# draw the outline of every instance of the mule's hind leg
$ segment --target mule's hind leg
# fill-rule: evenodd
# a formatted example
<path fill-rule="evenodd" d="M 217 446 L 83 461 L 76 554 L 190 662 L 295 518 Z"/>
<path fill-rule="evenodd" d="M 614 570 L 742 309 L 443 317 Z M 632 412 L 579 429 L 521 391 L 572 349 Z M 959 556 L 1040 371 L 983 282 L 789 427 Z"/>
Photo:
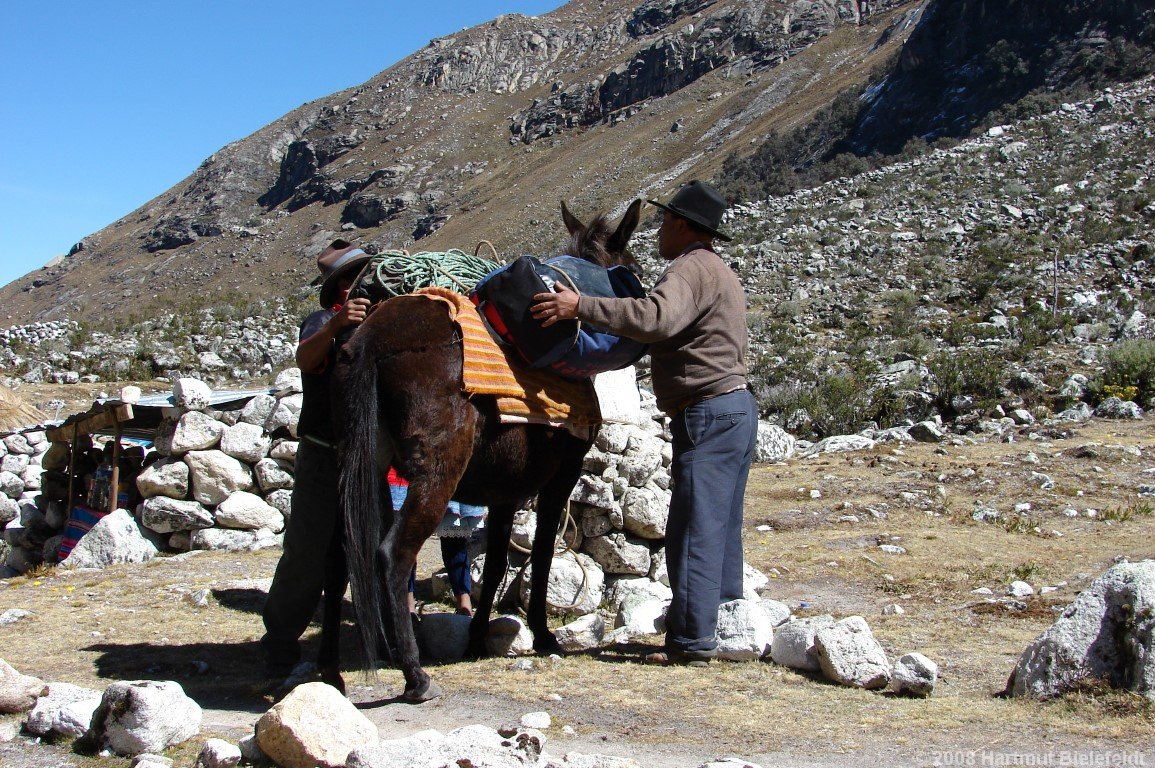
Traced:
<path fill-rule="evenodd" d="M 514 505 L 491 505 L 486 522 L 486 552 L 482 577 L 480 598 L 475 608 L 469 631 L 468 658 L 478 659 L 488 656 L 487 641 L 490 617 L 497 590 L 506 573 L 513 518 L 516 511 Z"/>
<path fill-rule="evenodd" d="M 391 618 L 389 625 L 395 664 L 401 669 L 406 681 L 404 697 L 412 701 L 424 701 L 434 698 L 442 693 L 441 689 L 420 666 L 419 651 L 409 615 L 408 598 L 408 581 L 419 550 L 436 528 L 445 512 L 453 488 L 435 478 L 422 478 L 410 481 L 408 494 L 395 523 L 386 534 L 380 546 L 377 561 L 385 587 L 383 600 L 385 609 Z"/>

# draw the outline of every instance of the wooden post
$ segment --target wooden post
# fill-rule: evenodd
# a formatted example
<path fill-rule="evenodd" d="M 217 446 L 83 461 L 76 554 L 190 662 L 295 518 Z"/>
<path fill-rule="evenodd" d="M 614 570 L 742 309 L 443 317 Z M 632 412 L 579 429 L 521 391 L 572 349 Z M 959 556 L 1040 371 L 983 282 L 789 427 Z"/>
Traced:
<path fill-rule="evenodd" d="M 71 440 L 68 443 L 70 447 L 68 494 L 66 501 L 67 509 L 67 516 L 71 516 L 75 495 L 74 490 L 75 474 L 76 444 L 77 432 L 76 425 L 73 425 Z"/>
<path fill-rule="evenodd" d="M 121 423 L 116 417 L 115 409 L 110 406 L 107 410 L 109 411 L 113 420 L 114 432 L 114 440 L 110 481 L 109 513 L 115 512 L 118 507 L 119 467 L 120 449 L 120 443 L 122 431 Z"/>

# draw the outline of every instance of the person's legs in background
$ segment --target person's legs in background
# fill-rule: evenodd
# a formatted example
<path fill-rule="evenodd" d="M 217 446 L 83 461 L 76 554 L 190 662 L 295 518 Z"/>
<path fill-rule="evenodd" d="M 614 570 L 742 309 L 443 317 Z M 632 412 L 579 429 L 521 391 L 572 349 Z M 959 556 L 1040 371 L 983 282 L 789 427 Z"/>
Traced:
<path fill-rule="evenodd" d="M 443 560 L 456 604 L 456 612 L 461 615 L 472 616 L 471 592 L 472 584 L 470 571 L 469 542 L 469 537 L 442 537 L 440 541 Z"/>

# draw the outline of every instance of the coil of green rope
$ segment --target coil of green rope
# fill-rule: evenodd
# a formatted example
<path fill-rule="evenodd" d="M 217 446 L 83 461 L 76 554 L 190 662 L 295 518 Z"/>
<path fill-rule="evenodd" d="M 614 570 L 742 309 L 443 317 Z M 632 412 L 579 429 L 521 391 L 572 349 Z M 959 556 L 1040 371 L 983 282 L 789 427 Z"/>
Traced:
<path fill-rule="evenodd" d="M 496 262 L 455 249 L 444 252 L 421 252 L 410 254 L 404 251 L 386 251 L 376 255 L 361 279 L 373 282 L 391 296 L 398 296 L 428 287 L 440 287 L 466 293 L 483 277 L 500 265 Z"/>

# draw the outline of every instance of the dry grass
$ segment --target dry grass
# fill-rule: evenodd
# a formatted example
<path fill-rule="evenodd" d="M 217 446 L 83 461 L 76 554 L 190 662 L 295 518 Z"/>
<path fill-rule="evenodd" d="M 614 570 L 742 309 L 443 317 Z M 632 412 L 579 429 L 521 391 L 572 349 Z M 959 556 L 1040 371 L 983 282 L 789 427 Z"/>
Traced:
<path fill-rule="evenodd" d="M 1067 748 L 1129 749 L 1155 741 L 1155 709 L 1147 699 L 1093 685 L 1051 703 L 999 698 L 1012 667 L 1025 645 L 1052 623 L 1058 610 L 1121 555 L 1133 560 L 1154 556 L 1155 517 L 1135 513 L 1125 520 L 1067 518 L 1060 513 L 1068 504 L 1080 510 L 1142 507 L 1134 491 L 1149 463 L 1128 454 L 1109 465 L 1077 456 L 1073 446 L 1137 445 L 1147 457 L 1153 446 L 1149 423 L 1093 422 L 1070 439 L 938 448 L 919 444 L 755 468 L 748 494 L 746 552 L 750 564 L 775 575 L 764 594 L 794 607 L 798 613 L 863 614 L 891 657 L 919 650 L 940 665 L 940 683 L 930 700 L 912 700 L 844 688 L 767 663 L 714 665 L 707 669 L 659 668 L 635 663 L 647 646 L 642 643 L 557 661 L 538 659 L 531 671 L 514 669 L 509 659 L 436 666 L 433 675 L 450 694 L 420 709 L 391 704 L 364 710 L 385 730 L 509 722 L 525 711 L 548 709 L 556 720 L 551 739 L 569 724 L 588 752 L 590 743 L 611 754 L 656 755 L 679 751 L 687 763 L 654 758 L 644 765 L 691 764 L 686 755 L 741 754 L 751 758 L 784 753 L 794 758 L 864 765 L 882 755 L 907 762 L 938 749 L 1049 749 L 1056 744 Z M 24 673 L 103 689 L 113 679 L 177 679 L 210 712 L 207 728 L 234 737 L 250 728 L 270 700 L 257 694 L 262 582 L 272 575 L 278 553 L 202 553 L 183 562 L 167 559 L 91 573 L 44 572 L 0 583 L 0 609 L 24 608 L 35 616 L 0 629 L 2 656 Z M 1042 523 L 1041 533 L 976 522 L 968 515 L 974 500 L 1011 513 L 1013 504 L 1027 502 Z M 1059 590 L 1012 606 L 970 592 L 988 586 L 998 599 L 1017 577 Z M 399 693 L 401 676 L 382 670 L 379 683 L 350 691 L 358 701 L 377 701 Z M 1031 484 L 1030 471 L 1048 472 L 1057 488 L 1044 491 Z M 438 565 L 435 548 L 426 547 L 420 567 L 423 575 Z M 898 543 L 906 553 L 885 554 L 877 543 Z M 882 616 L 882 607 L 898 602 L 907 613 Z M 210 596 L 202 608 L 194 600 L 202 589 Z M 1039 464 L 1023 462 L 1031 451 Z"/>

